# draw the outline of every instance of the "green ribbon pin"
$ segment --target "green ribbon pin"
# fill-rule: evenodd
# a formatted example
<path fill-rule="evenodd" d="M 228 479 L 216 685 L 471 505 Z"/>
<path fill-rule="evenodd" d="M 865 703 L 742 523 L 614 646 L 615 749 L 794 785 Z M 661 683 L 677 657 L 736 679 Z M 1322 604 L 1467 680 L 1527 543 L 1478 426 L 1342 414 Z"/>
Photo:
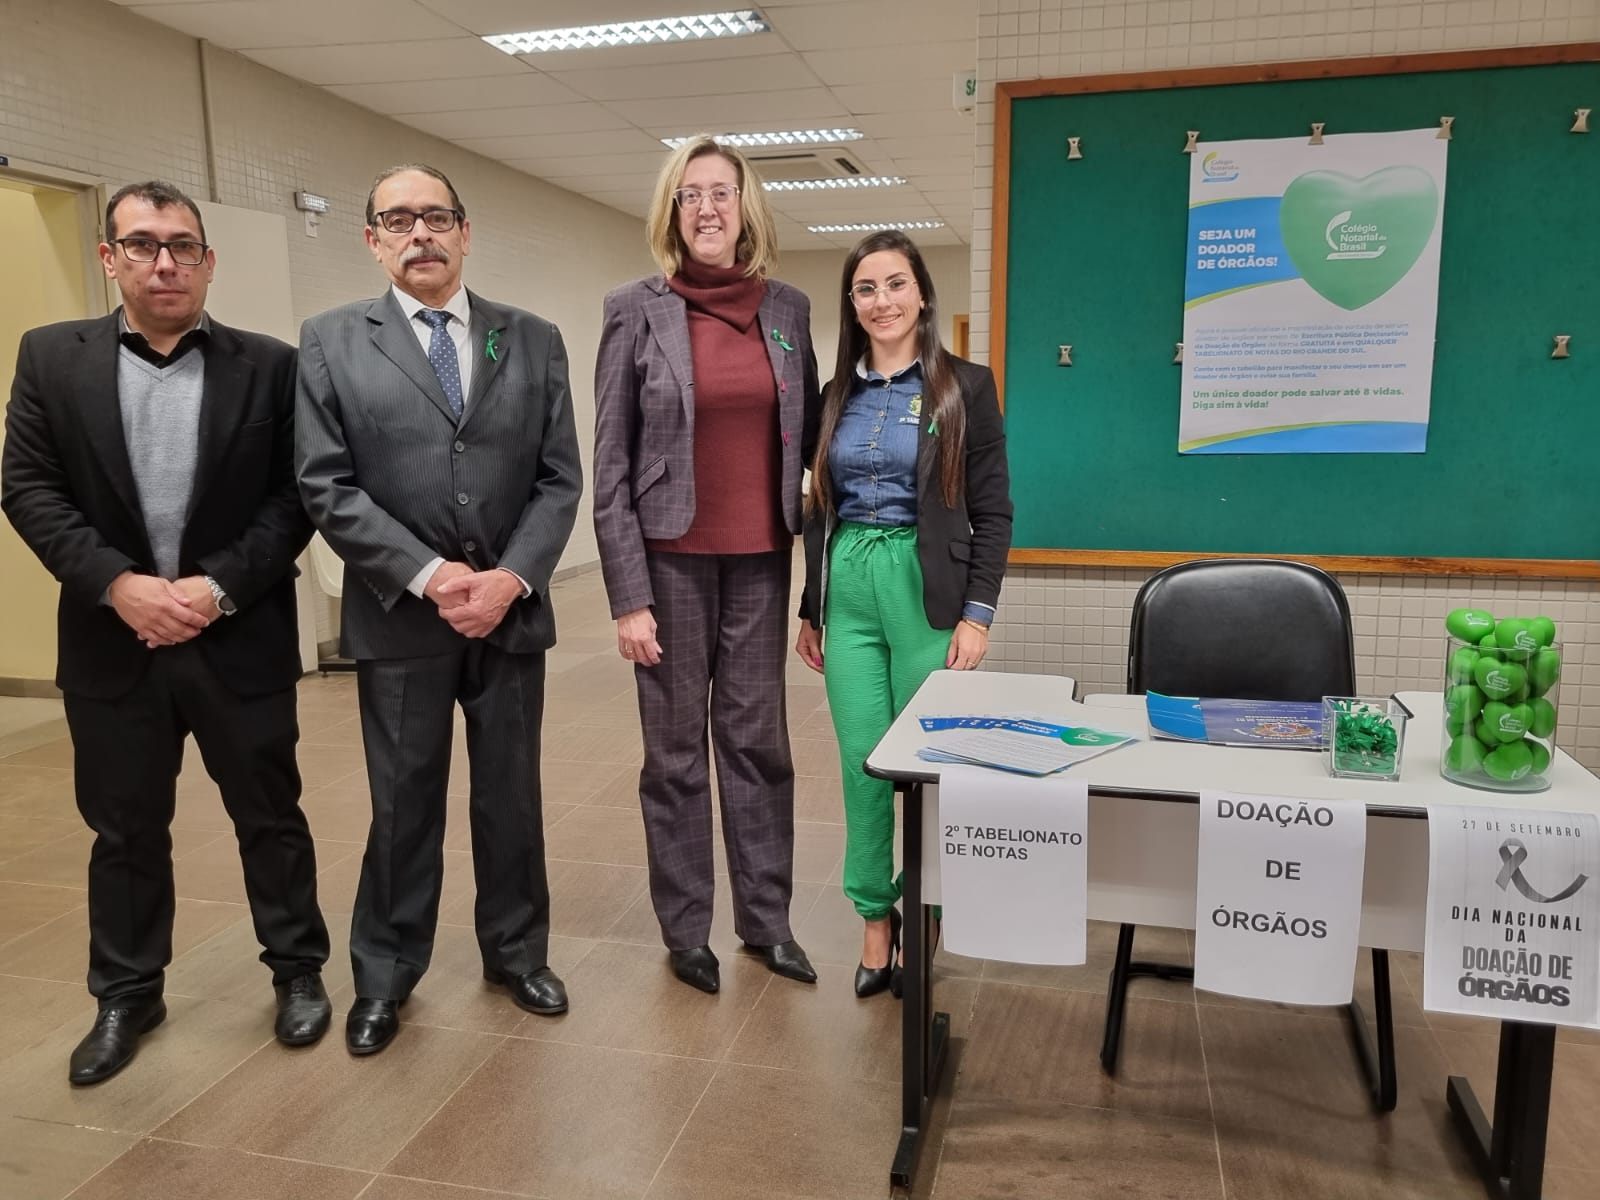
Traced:
<path fill-rule="evenodd" d="M 492 329 L 487 334 L 485 353 L 486 358 L 491 361 L 498 361 L 497 345 L 499 337 L 499 331 Z"/>
<path fill-rule="evenodd" d="M 938 432 L 936 419 L 931 419 L 929 423 L 928 432 L 930 436 L 937 436 Z"/>
<path fill-rule="evenodd" d="M 794 348 L 785 338 L 783 334 L 775 327 L 771 332 L 771 338 L 781 346 L 786 351 L 792 351 Z"/>

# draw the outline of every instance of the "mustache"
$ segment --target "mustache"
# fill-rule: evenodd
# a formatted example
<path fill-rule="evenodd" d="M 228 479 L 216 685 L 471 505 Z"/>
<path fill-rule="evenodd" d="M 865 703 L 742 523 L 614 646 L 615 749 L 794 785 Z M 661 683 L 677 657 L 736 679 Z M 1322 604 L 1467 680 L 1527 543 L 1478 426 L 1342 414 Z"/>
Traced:
<path fill-rule="evenodd" d="M 403 252 L 400 259 L 401 265 L 407 265 L 421 261 L 435 261 L 446 264 L 450 263 L 450 256 L 446 249 L 433 243 L 410 246 Z"/>

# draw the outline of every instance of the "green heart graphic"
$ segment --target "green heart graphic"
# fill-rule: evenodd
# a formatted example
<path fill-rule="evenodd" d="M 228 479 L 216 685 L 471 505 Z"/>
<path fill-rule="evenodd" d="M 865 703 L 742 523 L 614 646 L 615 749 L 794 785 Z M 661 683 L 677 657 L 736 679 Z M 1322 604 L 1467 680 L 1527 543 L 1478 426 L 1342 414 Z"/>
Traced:
<path fill-rule="evenodd" d="M 1347 310 L 1357 310 L 1386 293 L 1410 270 L 1430 240 L 1438 210 L 1438 192 L 1431 175 L 1416 166 L 1403 165 L 1384 168 L 1358 180 L 1334 171 L 1316 171 L 1297 177 L 1285 191 L 1280 204 L 1280 224 L 1285 248 L 1301 278 L 1324 298 Z"/>

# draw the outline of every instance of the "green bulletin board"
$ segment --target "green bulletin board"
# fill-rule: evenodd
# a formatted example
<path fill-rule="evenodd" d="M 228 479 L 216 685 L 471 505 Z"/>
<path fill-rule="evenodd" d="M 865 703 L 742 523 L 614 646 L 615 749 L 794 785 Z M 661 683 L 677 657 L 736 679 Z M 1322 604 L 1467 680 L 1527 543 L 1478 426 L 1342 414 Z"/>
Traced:
<path fill-rule="evenodd" d="M 1153 564 L 1201 554 L 1256 553 L 1312 558 L 1346 570 L 1600 576 L 1600 145 L 1600 44 L 1511 51 L 1002 85 L 997 107 L 995 270 L 992 357 L 1002 383 L 1016 514 L 1014 561 Z M 1179 375 L 1189 171 L 1184 132 L 1199 129 L 1200 142 L 1294 136 L 1323 121 L 1328 134 L 1433 127 L 1452 115 L 1430 421 L 1426 454 L 1178 455 Z M 1595 109 L 1594 134 L 1570 133 L 1579 107 Z M 1570 358 L 1552 359 L 1556 334 L 1570 335 Z M 1072 367 L 1057 365 L 1061 344 L 1072 345 Z M 1068 159 L 1068 137 L 1079 137 L 1083 158 Z"/>

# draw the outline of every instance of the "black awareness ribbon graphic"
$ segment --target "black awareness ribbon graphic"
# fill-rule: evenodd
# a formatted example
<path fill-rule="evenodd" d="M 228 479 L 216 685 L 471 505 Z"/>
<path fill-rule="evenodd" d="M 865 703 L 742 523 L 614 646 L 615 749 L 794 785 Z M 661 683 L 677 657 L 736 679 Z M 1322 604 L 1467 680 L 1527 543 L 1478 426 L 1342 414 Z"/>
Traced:
<path fill-rule="evenodd" d="M 1499 851 L 1502 862 L 1502 868 L 1496 880 L 1497 885 L 1504 891 L 1508 883 L 1513 884 L 1521 895 L 1531 901 L 1547 904 L 1567 899 L 1581 889 L 1587 881 L 1587 876 L 1581 873 L 1567 888 L 1553 896 L 1546 897 L 1532 887 L 1523 875 L 1521 867 L 1530 854 L 1525 846 L 1517 839 L 1509 839 L 1504 842 Z"/>

